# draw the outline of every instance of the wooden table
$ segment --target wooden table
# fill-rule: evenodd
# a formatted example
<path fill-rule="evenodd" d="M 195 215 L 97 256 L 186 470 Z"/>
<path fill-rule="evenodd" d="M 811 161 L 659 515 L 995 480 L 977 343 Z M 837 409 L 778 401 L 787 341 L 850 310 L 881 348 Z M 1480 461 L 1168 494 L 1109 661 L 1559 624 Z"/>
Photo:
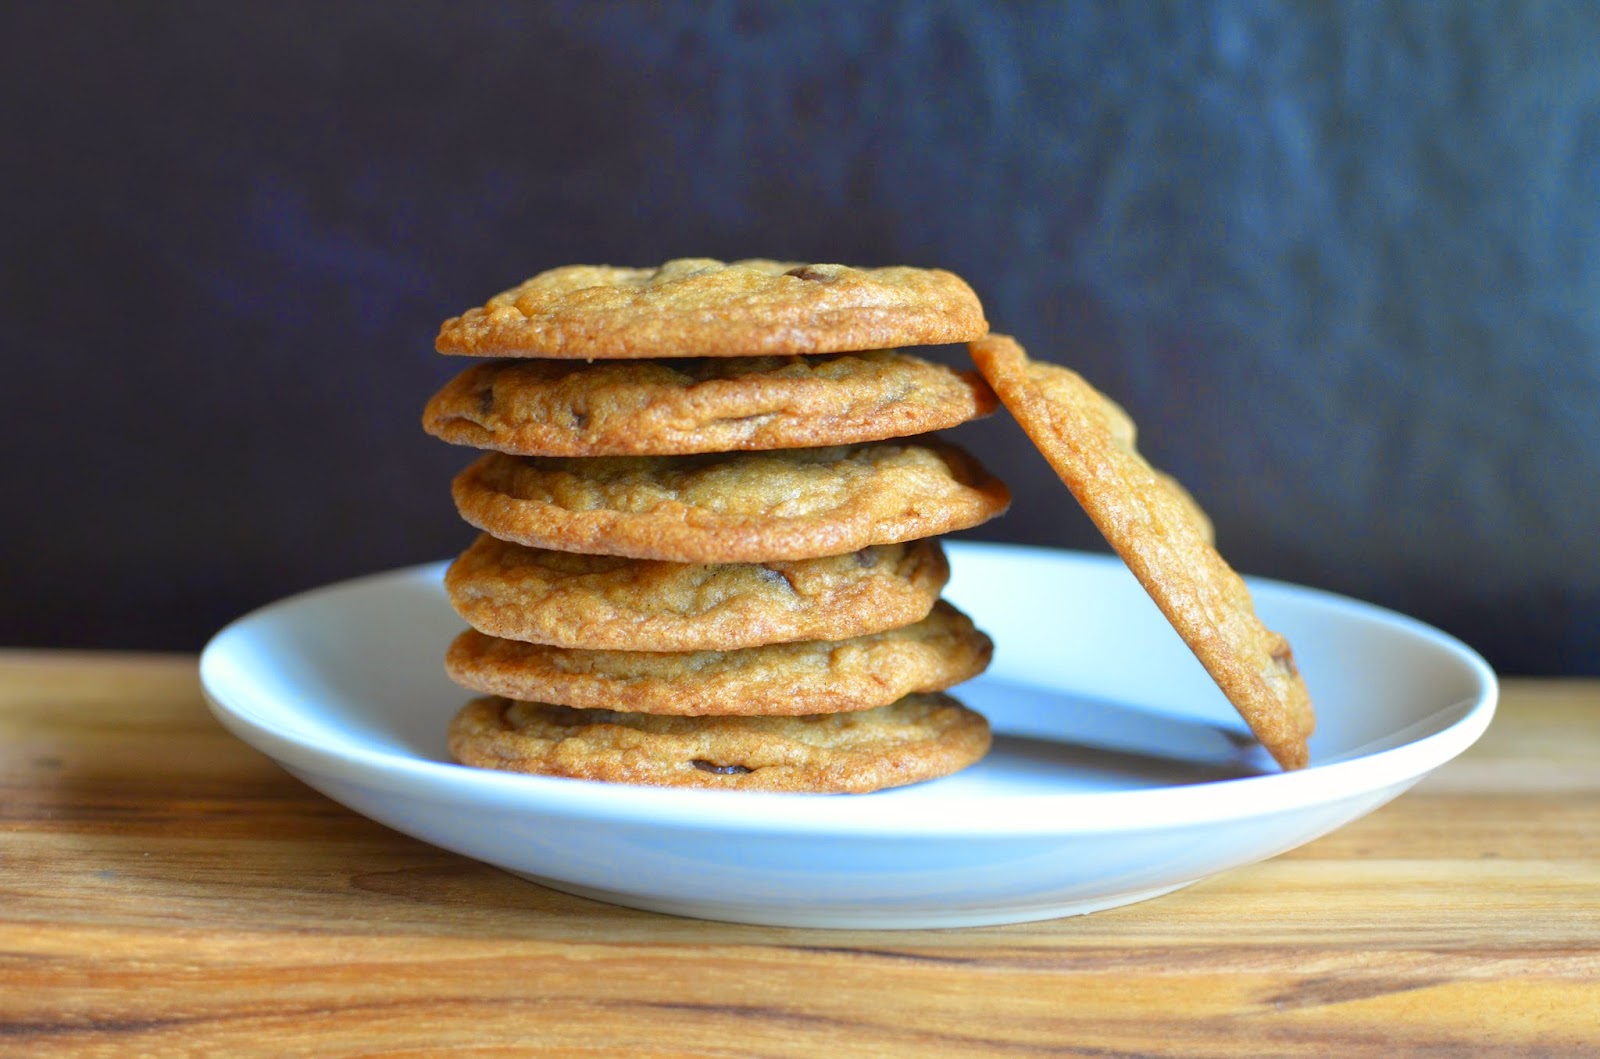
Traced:
<path fill-rule="evenodd" d="M 600 1056 L 1157 1055 L 1600 1055 L 1600 682 L 1507 681 L 1500 715 L 1479 746 L 1379 812 L 1301 849 L 1146 903 L 1073 919 L 997 928 L 901 932 L 808 931 L 715 924 L 627 910 L 553 892 L 389 831 L 317 795 L 225 732 L 201 704 L 192 657 L 0 651 L 0 1055 L 444 1054 L 446 1049 Z"/>

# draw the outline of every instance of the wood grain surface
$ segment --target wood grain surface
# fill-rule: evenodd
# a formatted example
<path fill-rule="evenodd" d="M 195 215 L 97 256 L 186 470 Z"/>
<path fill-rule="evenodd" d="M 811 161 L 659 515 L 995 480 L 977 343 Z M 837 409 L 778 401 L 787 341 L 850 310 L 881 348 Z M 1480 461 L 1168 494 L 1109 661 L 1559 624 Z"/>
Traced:
<path fill-rule="evenodd" d="M 1600 1056 L 1600 682 L 1506 682 L 1500 715 L 1480 745 L 1384 809 L 1302 849 L 1146 903 L 1072 919 L 1005 927 L 905 932 L 808 931 L 716 924 L 627 910 L 553 892 L 397 834 L 323 798 L 223 731 L 201 704 L 192 657 L 0 651 L 0 1056 L 543 1054 L 597 1056 L 1099 1056 Z"/>

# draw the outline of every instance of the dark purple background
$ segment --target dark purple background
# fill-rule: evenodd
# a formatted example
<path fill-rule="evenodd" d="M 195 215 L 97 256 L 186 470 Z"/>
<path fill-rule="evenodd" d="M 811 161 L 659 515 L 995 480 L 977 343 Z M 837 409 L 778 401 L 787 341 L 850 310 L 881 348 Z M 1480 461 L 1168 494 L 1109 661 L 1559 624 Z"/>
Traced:
<path fill-rule="evenodd" d="M 859 4 L 816 0 L 805 5 L 8 4 L 2 15 L 5 400 L 0 643 L 192 648 L 241 610 L 332 578 L 451 555 L 470 537 L 448 503 L 447 482 L 466 454 L 425 437 L 416 424 L 422 401 L 460 365 L 430 352 L 439 320 L 545 267 L 577 261 L 643 265 L 686 254 L 946 265 L 970 279 L 994 322 L 1043 357 L 1072 363 L 1136 415 L 1147 454 L 1188 483 L 1216 519 L 1223 551 L 1240 569 L 1347 592 L 1413 613 L 1469 640 L 1506 672 L 1600 672 L 1600 72 L 1600 18 L 1585 6 L 1372 4 Z M 996 419 L 957 434 L 1017 488 L 1014 511 L 979 536 L 1082 547 L 1096 542 L 1084 518 L 1011 424 Z"/>

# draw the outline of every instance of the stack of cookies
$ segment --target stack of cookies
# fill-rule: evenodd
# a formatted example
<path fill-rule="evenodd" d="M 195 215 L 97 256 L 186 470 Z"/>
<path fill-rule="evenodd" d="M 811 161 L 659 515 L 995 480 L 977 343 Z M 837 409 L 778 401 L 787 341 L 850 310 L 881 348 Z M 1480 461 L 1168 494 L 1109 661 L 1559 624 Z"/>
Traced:
<path fill-rule="evenodd" d="M 961 279 L 941 270 L 681 259 L 653 269 L 576 266 L 545 272 L 442 325 L 439 352 L 481 358 L 428 402 L 423 426 L 440 439 L 486 451 L 453 482 L 457 510 L 483 534 L 449 567 L 448 598 L 470 627 L 448 647 L 446 666 L 453 680 L 481 694 L 451 721 L 448 744 L 458 762 L 480 767 L 640 784 L 791 791 L 865 792 L 945 775 L 979 759 L 990 745 L 988 723 L 942 692 L 985 669 L 992 644 L 939 595 L 950 573 L 937 536 L 983 523 L 1007 508 L 1009 492 L 962 449 L 928 435 L 992 411 L 996 399 L 981 379 L 903 352 L 899 347 L 978 340 L 988 332 L 979 300 Z"/>

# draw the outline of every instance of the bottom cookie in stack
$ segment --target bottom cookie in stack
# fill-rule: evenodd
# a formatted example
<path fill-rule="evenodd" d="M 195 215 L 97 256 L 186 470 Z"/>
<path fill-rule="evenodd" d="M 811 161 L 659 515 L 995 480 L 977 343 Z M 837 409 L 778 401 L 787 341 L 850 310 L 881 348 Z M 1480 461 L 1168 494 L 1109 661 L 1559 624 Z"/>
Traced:
<path fill-rule="evenodd" d="M 633 784 L 811 793 L 863 793 L 944 776 L 979 760 L 991 743 L 986 719 L 945 694 L 913 694 L 889 704 L 858 712 L 791 716 L 671 716 L 563 706 L 493 697 L 476 699 L 454 718 L 448 731 L 451 754 L 464 765 Z"/>

